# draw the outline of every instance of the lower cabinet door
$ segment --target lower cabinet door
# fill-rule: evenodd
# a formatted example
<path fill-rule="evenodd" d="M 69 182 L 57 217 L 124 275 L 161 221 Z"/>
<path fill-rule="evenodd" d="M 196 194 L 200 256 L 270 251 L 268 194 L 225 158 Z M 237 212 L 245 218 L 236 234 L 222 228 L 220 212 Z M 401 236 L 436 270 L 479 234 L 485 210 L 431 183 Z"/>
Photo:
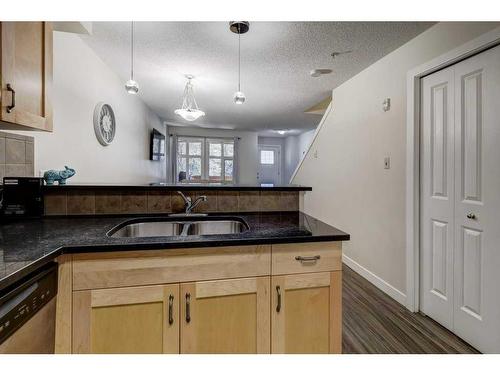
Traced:
<path fill-rule="evenodd" d="M 181 284 L 181 333 L 180 337 L 181 345 L 181 353 L 270 353 L 270 297 L 269 293 L 270 283 L 270 277 L 249 278 L 210 281 Z"/>
<path fill-rule="evenodd" d="M 342 343 L 341 271 L 327 272 L 278 276 L 272 276 L 272 303 L 271 307 L 272 321 L 272 336 L 271 340 L 272 353 L 341 353 Z"/>
<path fill-rule="evenodd" d="M 78 291 L 73 293 L 73 330 L 72 353 L 179 353 L 179 284 L 168 285 L 105 289 Z"/>

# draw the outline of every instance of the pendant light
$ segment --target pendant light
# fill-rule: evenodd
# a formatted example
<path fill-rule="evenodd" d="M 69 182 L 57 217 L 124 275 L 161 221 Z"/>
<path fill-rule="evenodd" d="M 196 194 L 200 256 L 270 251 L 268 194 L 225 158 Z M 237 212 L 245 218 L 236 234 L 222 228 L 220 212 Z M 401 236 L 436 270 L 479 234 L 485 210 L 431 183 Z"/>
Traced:
<path fill-rule="evenodd" d="M 130 94 L 137 94 L 139 90 L 139 86 L 138 84 L 134 79 L 134 23 L 132 20 L 131 25 L 131 78 L 125 83 L 125 87 L 126 91 Z"/>
<path fill-rule="evenodd" d="M 188 80 L 184 89 L 182 105 L 180 109 L 175 110 L 175 114 L 180 116 L 187 121 L 194 121 L 201 117 L 206 113 L 199 109 L 196 101 L 194 95 L 193 85 L 192 85 L 191 81 L 194 77 L 191 75 L 185 75 Z"/>
<path fill-rule="evenodd" d="M 241 90 L 241 34 L 248 32 L 249 28 L 249 21 L 231 21 L 229 25 L 232 32 L 238 34 L 238 91 L 234 95 L 234 100 L 235 104 L 243 104 L 246 98 L 244 93 Z"/>

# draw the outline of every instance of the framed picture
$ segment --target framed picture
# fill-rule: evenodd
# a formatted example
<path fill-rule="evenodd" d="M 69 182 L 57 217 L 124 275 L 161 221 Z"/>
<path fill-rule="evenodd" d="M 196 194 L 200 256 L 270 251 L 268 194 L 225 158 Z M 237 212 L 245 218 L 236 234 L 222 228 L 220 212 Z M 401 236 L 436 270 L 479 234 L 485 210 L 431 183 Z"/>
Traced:
<path fill-rule="evenodd" d="M 166 136 L 161 133 L 155 129 L 151 132 L 150 151 L 150 160 L 157 161 L 163 160 L 165 158 L 166 140 Z"/>

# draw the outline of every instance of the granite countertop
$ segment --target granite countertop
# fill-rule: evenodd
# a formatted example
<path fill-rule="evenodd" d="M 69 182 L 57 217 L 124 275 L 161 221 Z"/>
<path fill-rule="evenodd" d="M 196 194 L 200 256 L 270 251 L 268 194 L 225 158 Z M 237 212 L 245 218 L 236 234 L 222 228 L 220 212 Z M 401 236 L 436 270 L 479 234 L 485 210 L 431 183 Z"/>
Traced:
<path fill-rule="evenodd" d="M 180 190 L 187 191 L 233 190 L 242 191 L 311 191 L 312 187 L 297 185 L 293 185 L 251 184 L 238 184 L 216 183 L 168 183 L 158 182 L 146 184 L 121 184 L 77 183 L 72 183 L 69 179 L 66 185 L 44 185 L 43 190 L 50 191 L 80 189 L 126 189 L 133 190 L 138 189 L 172 191 L 176 191 Z"/>
<path fill-rule="evenodd" d="M 331 226 L 304 213 L 297 212 L 278 212 L 219 214 L 209 215 L 223 218 L 234 217 L 242 218 L 249 225 L 249 230 L 237 234 L 219 235 L 128 238 L 112 238 L 105 235 L 109 230 L 129 219 L 136 219 L 138 216 L 121 216 L 105 217 L 101 216 L 83 217 L 47 217 L 36 220 L 27 220 L 1 224 L 0 233 L 0 293 L 12 284 L 50 262 L 61 254 L 72 253 L 148 249 L 163 249 L 174 248 L 285 243 L 331 241 L 349 241 L 349 235 Z"/>

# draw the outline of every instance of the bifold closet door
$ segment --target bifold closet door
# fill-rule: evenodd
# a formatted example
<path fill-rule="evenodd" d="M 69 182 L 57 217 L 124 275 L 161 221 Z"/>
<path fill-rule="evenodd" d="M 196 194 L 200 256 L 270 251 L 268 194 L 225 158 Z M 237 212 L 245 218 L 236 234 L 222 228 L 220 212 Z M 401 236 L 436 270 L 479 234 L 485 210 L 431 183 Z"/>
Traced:
<path fill-rule="evenodd" d="M 454 332 L 483 352 L 492 353 L 500 353 L 500 45 L 455 65 L 455 239 L 454 308 Z"/>
<path fill-rule="evenodd" d="M 451 330 L 453 326 L 453 259 L 454 195 L 454 68 L 450 67 L 435 73 L 422 79 L 421 84 L 422 104 L 421 131 L 421 217 L 420 221 L 421 235 L 421 275 L 420 310 Z"/>
<path fill-rule="evenodd" d="M 421 83 L 421 228 L 421 281 L 420 310 L 460 336 L 482 352 L 491 353 L 500 353 L 500 118 L 500 45 L 424 78 Z"/>

